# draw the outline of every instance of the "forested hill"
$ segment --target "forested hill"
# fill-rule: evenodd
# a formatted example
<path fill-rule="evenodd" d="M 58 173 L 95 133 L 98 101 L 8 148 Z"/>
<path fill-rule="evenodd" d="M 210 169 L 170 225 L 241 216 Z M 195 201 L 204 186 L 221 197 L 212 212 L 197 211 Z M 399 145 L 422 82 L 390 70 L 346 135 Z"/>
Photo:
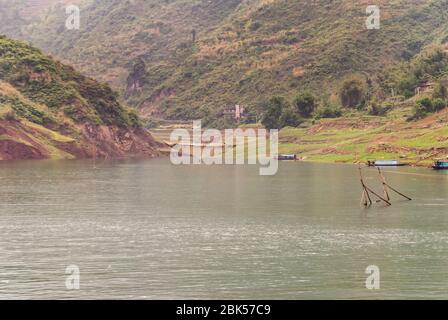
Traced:
<path fill-rule="evenodd" d="M 82 75 L 69 66 L 60 63 L 45 55 L 39 50 L 23 42 L 12 40 L 0 35 L 0 160 L 31 159 L 40 159 L 103 158 L 137 156 L 154 156 L 158 154 L 158 145 L 147 131 L 142 128 L 139 118 L 136 113 L 118 103 L 116 93 L 107 85 Z"/>
<path fill-rule="evenodd" d="M 362 91 L 362 105 L 367 108 L 372 101 L 383 103 L 393 94 L 409 97 L 423 77 L 408 74 L 409 66 L 429 46 L 442 45 L 448 40 L 448 0 L 417 0 L 375 1 L 381 10 L 381 25 L 379 30 L 368 30 L 366 26 L 366 9 L 371 1 L 335 0 L 153 0 L 104 1 L 86 0 L 81 2 L 81 29 L 77 31 L 64 29 L 66 16 L 62 4 L 50 6 L 50 10 L 38 20 L 33 16 L 32 28 L 21 28 L 20 32 L 12 31 L 11 26 L 0 22 L 0 31 L 25 39 L 75 66 L 89 75 L 112 84 L 130 104 L 140 107 L 144 114 L 167 118 L 217 118 L 224 107 L 236 104 L 243 104 L 255 109 L 278 94 L 290 102 L 299 93 L 309 90 L 319 101 L 319 105 L 334 104 L 335 108 L 344 107 L 339 94 L 345 80 L 354 78 Z"/>

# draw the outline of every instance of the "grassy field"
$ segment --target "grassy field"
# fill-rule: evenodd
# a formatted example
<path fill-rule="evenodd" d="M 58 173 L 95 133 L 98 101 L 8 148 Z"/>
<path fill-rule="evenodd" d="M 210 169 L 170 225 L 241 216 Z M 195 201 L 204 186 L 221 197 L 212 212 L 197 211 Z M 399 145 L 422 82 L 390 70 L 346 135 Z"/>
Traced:
<path fill-rule="evenodd" d="M 391 112 L 387 117 L 359 116 L 321 120 L 309 124 L 303 128 L 285 128 L 280 131 L 279 142 L 279 154 L 296 154 L 303 160 L 308 161 L 350 163 L 366 162 L 368 160 L 390 160 L 394 159 L 414 165 L 423 166 L 430 166 L 435 158 L 446 158 L 448 154 L 448 110 L 444 110 L 419 121 L 407 122 L 404 116 L 410 110 L 402 109 Z M 170 128 L 152 129 L 152 134 L 160 140 L 169 141 Z"/>
<path fill-rule="evenodd" d="M 417 165 L 428 166 L 432 163 L 434 158 L 445 158 L 448 154 L 448 113 L 446 110 L 416 122 L 408 122 L 403 119 L 392 120 L 387 118 L 375 117 L 345 118 L 330 120 L 324 120 L 314 124 L 307 128 L 285 128 L 280 133 L 280 153 L 294 153 L 300 155 L 302 159 L 311 161 L 334 162 L 355 163 L 383 159 L 388 160 L 395 159 Z"/>

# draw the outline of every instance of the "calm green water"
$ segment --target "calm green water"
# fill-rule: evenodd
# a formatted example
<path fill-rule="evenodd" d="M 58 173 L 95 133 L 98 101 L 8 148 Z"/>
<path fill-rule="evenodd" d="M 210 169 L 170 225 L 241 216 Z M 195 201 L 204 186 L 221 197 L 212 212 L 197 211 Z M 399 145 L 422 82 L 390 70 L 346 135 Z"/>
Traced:
<path fill-rule="evenodd" d="M 448 174 L 424 169 L 404 168 L 387 170 L 386 176 L 391 184 L 415 198 L 412 202 L 395 199 L 392 207 L 386 208 L 378 206 L 367 210 L 359 208 L 360 193 L 357 166 L 302 163 L 281 163 L 279 173 L 272 177 L 259 176 L 257 166 L 172 166 L 167 159 L 148 161 L 100 162 L 94 167 L 91 161 L 55 161 L 0 163 L 0 298 L 46 298 L 193 299 L 333 299 L 448 298 Z M 381 290 L 372 291 L 365 288 L 365 268 L 376 264 L 381 270 Z M 67 265 L 78 265 L 81 273 L 81 289 L 69 292 L 65 286 Z M 369 184 L 380 189 L 375 171 L 366 168 Z"/>

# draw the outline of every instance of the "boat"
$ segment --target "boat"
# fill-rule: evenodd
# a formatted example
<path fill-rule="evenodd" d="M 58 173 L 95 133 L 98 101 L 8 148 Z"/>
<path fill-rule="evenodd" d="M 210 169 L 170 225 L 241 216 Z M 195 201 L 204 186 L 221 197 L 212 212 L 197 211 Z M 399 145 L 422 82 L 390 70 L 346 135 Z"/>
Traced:
<path fill-rule="evenodd" d="M 397 160 L 376 160 L 372 161 L 371 160 L 367 161 L 367 163 L 368 166 L 382 167 L 392 167 L 401 166 L 405 166 L 408 164 L 404 163 L 401 163 Z"/>
<path fill-rule="evenodd" d="M 433 169 L 438 170 L 448 170 L 448 160 L 437 160 L 434 162 Z"/>
<path fill-rule="evenodd" d="M 277 159 L 281 161 L 296 161 L 297 159 L 297 155 L 295 154 L 280 154 L 282 155 L 278 155 Z"/>

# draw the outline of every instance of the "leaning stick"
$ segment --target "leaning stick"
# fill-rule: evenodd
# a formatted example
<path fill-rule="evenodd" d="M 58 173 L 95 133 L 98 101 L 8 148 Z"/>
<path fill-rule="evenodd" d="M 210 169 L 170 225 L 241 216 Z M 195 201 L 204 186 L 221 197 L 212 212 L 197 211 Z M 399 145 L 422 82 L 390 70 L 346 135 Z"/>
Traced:
<path fill-rule="evenodd" d="M 365 199 L 364 204 L 366 207 L 372 205 L 373 202 L 372 201 L 370 195 L 364 182 L 363 179 L 361 167 L 359 166 L 360 181 L 362 185 L 364 191 L 363 192 L 361 200 L 361 204 Z"/>
<path fill-rule="evenodd" d="M 390 202 L 379 195 L 371 189 L 366 186 L 366 189 L 376 196 L 377 197 L 383 201 L 390 206 L 393 205 Z"/>
<path fill-rule="evenodd" d="M 370 206 L 372 203 L 371 199 L 370 201 L 370 196 L 369 197 L 368 193 L 364 187 L 363 185 L 363 189 L 361 198 L 360 205 L 364 205 L 366 207 Z M 369 203 L 370 202 L 370 205 Z"/>
<path fill-rule="evenodd" d="M 388 188 L 385 177 L 384 176 L 382 173 L 381 169 L 379 167 L 377 168 L 382 181 L 383 189 L 385 198 L 389 201 L 390 201 L 390 198 L 387 187 Z"/>
<path fill-rule="evenodd" d="M 363 189 L 361 198 L 360 205 L 364 205 L 366 208 L 368 204 L 367 205 L 367 200 L 365 194 L 365 190 Z"/>
<path fill-rule="evenodd" d="M 367 204 L 367 198 L 370 206 L 371 204 L 372 206 L 373 201 L 372 201 L 369 193 L 367 188 L 364 183 L 363 181 L 362 183 L 366 197 L 367 197 L 366 202 Z"/>
<path fill-rule="evenodd" d="M 380 196 L 375 192 L 373 190 L 366 186 L 363 180 L 361 167 L 359 167 L 359 170 L 361 182 L 362 185 L 366 191 L 366 193 L 369 198 L 370 202 L 372 202 L 370 198 L 369 193 L 370 192 L 377 197 L 383 201 L 390 206 L 392 205 L 389 201 Z"/>
<path fill-rule="evenodd" d="M 403 194 L 392 187 L 387 183 L 385 178 L 382 173 L 382 172 L 379 167 L 378 169 L 383 180 L 383 185 L 388 188 L 395 192 L 396 193 L 410 201 L 412 200 L 411 198 Z M 390 199 L 388 193 L 387 192 L 388 198 L 389 201 Z M 385 189 L 386 191 L 386 188 Z"/>
<path fill-rule="evenodd" d="M 392 187 L 390 185 L 386 184 L 389 189 L 390 187 L 390 189 L 398 194 L 403 197 L 410 201 L 412 200 L 411 198 L 403 194 Z"/>

